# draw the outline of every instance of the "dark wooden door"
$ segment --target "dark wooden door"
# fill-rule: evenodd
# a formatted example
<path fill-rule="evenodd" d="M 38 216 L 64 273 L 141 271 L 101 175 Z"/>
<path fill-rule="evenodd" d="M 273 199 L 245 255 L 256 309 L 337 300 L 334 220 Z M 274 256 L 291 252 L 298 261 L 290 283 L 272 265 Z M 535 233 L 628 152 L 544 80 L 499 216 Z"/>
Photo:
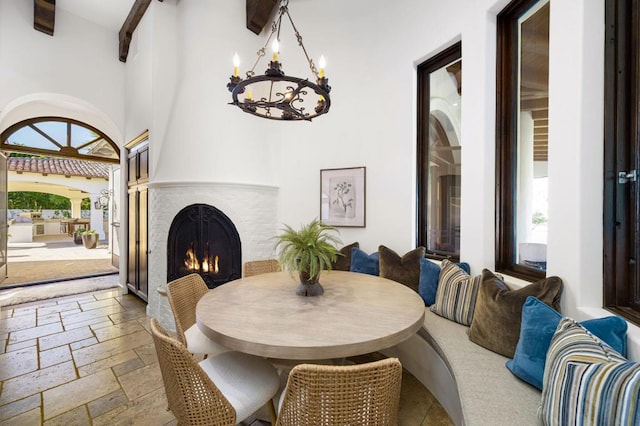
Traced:
<path fill-rule="evenodd" d="M 146 187 L 138 190 L 138 246 L 138 291 L 141 297 L 146 300 L 148 292 L 148 207 L 148 191 Z"/>
<path fill-rule="evenodd" d="M 127 144 L 128 154 L 128 208 L 127 261 L 127 286 L 130 291 L 147 302 L 148 294 L 148 191 L 147 187 L 148 177 L 148 140 L 144 138 L 135 143 Z"/>

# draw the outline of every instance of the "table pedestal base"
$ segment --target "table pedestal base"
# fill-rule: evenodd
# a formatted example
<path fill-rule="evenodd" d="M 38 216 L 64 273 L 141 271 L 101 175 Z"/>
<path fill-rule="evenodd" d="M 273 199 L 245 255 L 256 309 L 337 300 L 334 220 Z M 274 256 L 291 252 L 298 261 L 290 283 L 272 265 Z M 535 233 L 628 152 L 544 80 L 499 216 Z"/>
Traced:
<path fill-rule="evenodd" d="M 318 296 L 324 294 L 324 289 L 321 284 L 318 282 L 313 284 L 309 284 L 301 283 L 296 289 L 296 294 L 300 296 Z"/>

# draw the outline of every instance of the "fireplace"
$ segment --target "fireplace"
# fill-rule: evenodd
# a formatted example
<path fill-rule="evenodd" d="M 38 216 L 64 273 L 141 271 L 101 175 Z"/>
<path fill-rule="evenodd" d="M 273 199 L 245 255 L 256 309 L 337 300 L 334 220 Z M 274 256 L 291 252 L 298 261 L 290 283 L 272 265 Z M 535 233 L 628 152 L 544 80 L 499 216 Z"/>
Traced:
<path fill-rule="evenodd" d="M 200 274 L 209 288 L 214 288 L 229 281 L 241 278 L 241 244 L 239 234 L 234 224 L 223 212 L 212 206 L 205 204 L 193 204 L 184 208 L 174 217 L 169 230 L 167 252 L 167 282 L 195 272 Z"/>

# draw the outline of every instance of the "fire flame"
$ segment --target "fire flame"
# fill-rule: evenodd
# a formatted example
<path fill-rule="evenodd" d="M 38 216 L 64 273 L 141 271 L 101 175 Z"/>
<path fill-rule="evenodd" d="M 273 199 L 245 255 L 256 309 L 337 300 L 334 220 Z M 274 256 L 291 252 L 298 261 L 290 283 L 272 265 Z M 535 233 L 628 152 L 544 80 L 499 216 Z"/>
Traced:
<path fill-rule="evenodd" d="M 218 256 L 211 257 L 206 250 L 203 257 L 202 262 L 199 261 L 192 245 L 185 253 L 184 265 L 188 270 L 201 272 L 206 273 L 210 273 L 217 274 L 219 271 L 219 260 Z"/>
<path fill-rule="evenodd" d="M 212 260 L 210 256 L 209 257 L 205 257 L 202 264 L 202 272 L 209 272 L 214 273 L 214 274 L 219 272 L 218 261 L 218 256 L 214 256 L 213 261 Z"/>

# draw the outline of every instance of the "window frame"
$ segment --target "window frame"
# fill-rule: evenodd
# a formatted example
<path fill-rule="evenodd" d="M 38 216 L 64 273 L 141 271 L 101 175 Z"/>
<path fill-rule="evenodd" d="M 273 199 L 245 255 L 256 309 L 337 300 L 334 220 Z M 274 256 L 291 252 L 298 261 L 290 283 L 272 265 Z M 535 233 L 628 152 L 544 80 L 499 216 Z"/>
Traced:
<path fill-rule="evenodd" d="M 497 271 L 528 281 L 535 281 L 546 277 L 546 271 L 521 265 L 516 262 L 516 222 L 517 218 L 516 199 L 517 195 L 518 133 L 518 43 L 518 18 L 541 0 L 513 0 L 497 15 L 496 116 L 496 197 L 495 201 L 496 251 L 495 267 Z"/>
<path fill-rule="evenodd" d="M 429 140 L 430 90 L 430 74 L 435 71 L 457 60 L 462 60 L 462 42 L 460 40 L 418 65 L 417 70 L 417 187 L 417 221 L 416 240 L 417 246 L 424 246 L 426 250 L 426 257 L 439 260 L 448 259 L 459 262 L 460 253 L 437 250 L 429 250 L 427 234 L 428 230 L 429 199 L 428 195 L 429 187 Z"/>
<path fill-rule="evenodd" d="M 605 0 L 605 71 L 604 139 L 603 252 L 603 304 L 605 308 L 640 326 L 640 276 L 637 263 L 640 246 L 638 235 L 640 228 L 640 181 L 618 184 L 618 172 L 634 170 L 640 173 L 640 85 L 637 81 L 640 77 L 640 17 L 640 0 Z"/>

